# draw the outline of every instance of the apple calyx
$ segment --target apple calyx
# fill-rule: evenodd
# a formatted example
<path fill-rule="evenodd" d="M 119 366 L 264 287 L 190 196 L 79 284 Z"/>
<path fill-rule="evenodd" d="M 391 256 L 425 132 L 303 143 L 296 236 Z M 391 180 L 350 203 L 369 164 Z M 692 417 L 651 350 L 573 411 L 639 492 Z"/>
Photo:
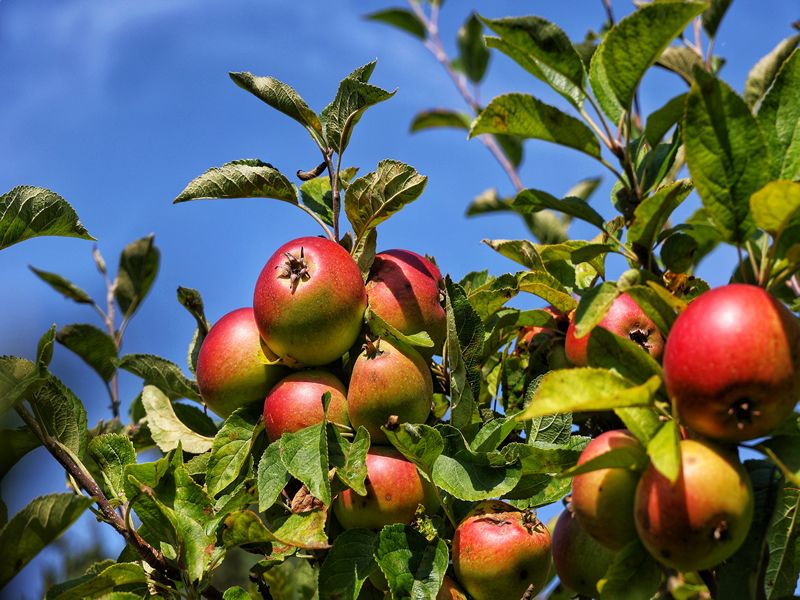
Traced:
<path fill-rule="evenodd" d="M 379 337 L 373 340 L 367 337 L 366 341 L 362 346 L 362 351 L 364 351 L 367 359 L 373 359 L 384 353 L 380 349 L 380 344 L 381 338 Z"/>
<path fill-rule="evenodd" d="M 285 252 L 286 260 L 282 265 L 278 265 L 274 268 L 279 269 L 278 279 L 289 279 L 289 284 L 293 294 L 300 282 L 310 280 L 310 274 L 308 270 L 308 266 L 305 260 L 303 247 L 301 246 L 299 258 L 290 252 Z"/>
<path fill-rule="evenodd" d="M 655 330 L 651 328 L 649 329 L 637 328 L 629 331 L 629 339 L 641 347 L 651 355 L 651 349 L 655 346 L 652 342 Z"/>
<path fill-rule="evenodd" d="M 745 426 L 753 423 L 754 417 L 760 417 L 761 411 L 754 409 L 755 401 L 748 397 L 744 397 L 736 400 L 732 403 L 727 413 L 735 418 L 737 430 L 743 430 Z"/>

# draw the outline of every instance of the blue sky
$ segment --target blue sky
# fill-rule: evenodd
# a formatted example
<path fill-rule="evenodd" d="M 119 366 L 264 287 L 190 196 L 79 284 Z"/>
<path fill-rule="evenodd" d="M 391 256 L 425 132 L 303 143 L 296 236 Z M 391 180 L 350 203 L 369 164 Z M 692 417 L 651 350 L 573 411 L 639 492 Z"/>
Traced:
<path fill-rule="evenodd" d="M 408 125 L 416 111 L 437 106 L 464 107 L 459 97 L 429 53 L 411 37 L 361 18 L 364 13 L 393 5 L 379 1 L 289 2 L 242 0 L 0 0 L 0 129 L 3 133 L 0 193 L 22 183 L 51 188 L 73 204 L 113 269 L 124 244 L 152 232 L 162 252 L 162 268 L 151 295 L 127 331 L 124 351 L 160 354 L 182 365 L 194 323 L 174 297 L 178 284 L 201 290 L 210 320 L 251 302 L 254 279 L 273 250 L 292 237 L 318 234 L 315 223 L 292 206 L 264 200 L 201 202 L 175 206 L 170 203 L 188 181 L 208 168 L 237 158 L 258 157 L 288 173 L 317 165 L 320 156 L 302 128 L 236 87 L 226 75 L 230 70 L 272 75 L 294 86 L 314 109 L 321 110 L 333 96 L 339 79 L 357 66 L 378 58 L 373 83 L 398 92 L 393 99 L 370 110 L 357 128 L 344 162 L 369 172 L 381 158 L 402 159 L 430 178 L 424 195 L 380 229 L 379 248 L 403 247 L 435 256 L 442 270 L 458 278 L 470 270 L 488 269 L 496 275 L 516 267 L 479 242 L 484 238 L 522 238 L 527 232 L 513 216 L 463 217 L 468 202 L 488 187 L 511 193 L 509 181 L 477 141 L 467 142 L 462 132 L 446 131 L 409 135 Z M 91 262 L 91 243 L 66 239 L 36 239 L 0 252 L 0 354 L 32 355 L 38 337 L 51 324 L 96 323 L 95 314 L 52 293 L 28 271 L 28 264 L 65 275 L 101 299 L 105 290 Z M 740 91 L 752 65 L 790 32 L 797 5 L 784 0 L 736 1 L 723 22 L 716 47 L 728 60 L 722 76 Z M 558 2 L 540 0 L 463 2 L 449 1 L 442 12 L 442 32 L 451 52 L 457 28 L 472 8 L 489 17 L 536 13 L 560 24 L 573 39 L 600 25 L 604 15 L 600 1 Z M 525 185 L 560 194 L 581 178 L 603 175 L 604 183 L 592 202 L 608 217 L 611 180 L 593 160 L 549 144 L 528 141 L 521 174 Z M 40 449 L 30 454 L 2 483 L 2 495 L 12 515 L 36 495 L 64 489 L 61 473 Z M 87 404 L 90 425 L 110 415 L 100 380 L 64 349 L 57 348 L 53 369 Z M 495 54 L 481 95 L 485 101 L 504 91 L 526 91 L 564 108 L 562 101 L 508 60 Z M 676 76 L 654 71 L 645 81 L 641 100 L 646 113 L 685 88 Z M 8 598 L 39 597 L 39 571 L 51 558 L 46 552 L 11 583 Z M 726 250 L 708 259 L 699 272 L 713 284 L 725 283 L 733 266 L 733 253 Z M 97 534 L 98 526 L 87 516 L 70 539 L 77 545 Z M 124 405 L 137 394 L 140 381 L 123 373 L 121 384 Z M 113 535 L 102 536 L 111 554 L 120 547 Z M 615 2 L 618 16 L 631 11 L 630 2 Z M 576 226 L 573 236 L 594 235 Z"/>

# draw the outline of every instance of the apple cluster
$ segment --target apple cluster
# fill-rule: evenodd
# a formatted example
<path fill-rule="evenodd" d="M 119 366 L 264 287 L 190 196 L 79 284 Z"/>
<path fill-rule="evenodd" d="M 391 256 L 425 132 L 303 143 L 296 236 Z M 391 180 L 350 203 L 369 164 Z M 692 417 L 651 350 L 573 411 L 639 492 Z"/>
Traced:
<path fill-rule="evenodd" d="M 662 564 L 685 573 L 713 568 L 733 555 L 745 540 L 753 518 L 754 498 L 750 479 L 738 457 L 736 443 L 765 436 L 790 415 L 800 395 L 800 326 L 789 310 L 759 286 L 732 284 L 700 294 L 677 318 L 666 341 L 653 323 L 627 293 L 618 297 L 600 324 L 611 332 L 637 342 L 656 359 L 663 357 L 665 387 L 680 427 L 680 468 L 674 481 L 662 474 L 652 462 L 643 471 L 619 467 L 589 470 L 574 476 L 569 506 L 555 524 L 552 540 L 554 566 L 564 586 L 586 596 L 596 596 L 598 583 L 614 559 L 615 553 L 637 540 Z M 592 440 L 580 456 L 578 468 L 613 451 L 646 460 L 646 448 L 627 430 L 610 430 Z M 588 336 L 577 338 L 572 320 L 566 338 L 566 355 L 575 365 L 587 365 Z"/>
<path fill-rule="evenodd" d="M 430 366 L 432 355 L 441 353 L 446 335 L 446 318 L 440 299 L 443 282 L 439 270 L 430 260 L 408 250 L 389 250 L 377 254 L 365 283 L 359 266 L 342 246 L 323 237 L 302 237 L 284 244 L 268 259 L 256 282 L 252 308 L 240 308 L 225 315 L 211 328 L 200 349 L 197 365 L 197 380 L 205 405 L 226 419 L 235 409 L 253 403 L 263 403 L 263 421 L 268 441 L 277 441 L 281 436 L 322 422 L 325 416 L 322 398 L 328 392 L 327 420 L 344 430 L 367 429 L 372 443 L 366 458 L 368 495 L 361 497 L 349 488 L 339 494 L 332 509 L 342 527 L 379 529 L 388 524 L 410 522 L 420 504 L 436 507 L 435 492 L 409 461 L 390 445 L 381 427 L 391 421 L 423 423 L 431 413 L 433 384 Z M 422 352 L 397 339 L 369 337 L 364 322 L 367 309 L 403 336 L 426 332 L 434 344 Z"/>

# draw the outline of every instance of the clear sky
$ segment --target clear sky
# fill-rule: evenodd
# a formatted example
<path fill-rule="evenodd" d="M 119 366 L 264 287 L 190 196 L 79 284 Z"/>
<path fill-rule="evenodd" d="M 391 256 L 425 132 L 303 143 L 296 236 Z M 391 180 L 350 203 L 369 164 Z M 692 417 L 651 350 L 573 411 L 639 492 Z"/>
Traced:
<path fill-rule="evenodd" d="M 334 95 L 338 81 L 355 67 L 378 58 L 373 83 L 388 89 L 399 88 L 395 98 L 370 110 L 357 128 L 344 162 L 370 172 L 381 158 L 402 159 L 430 178 L 424 195 L 380 229 L 379 248 L 403 247 L 435 256 L 442 270 L 457 279 L 469 271 L 487 269 L 497 275 L 517 267 L 479 242 L 484 238 L 525 238 L 522 222 L 509 215 L 467 219 L 463 213 L 471 199 L 490 186 L 508 195 L 513 188 L 480 144 L 453 130 L 409 135 L 408 124 L 417 111 L 437 106 L 464 107 L 434 58 L 415 39 L 388 27 L 362 20 L 364 13 L 393 5 L 384 1 L 292 2 L 241 0 L 0 0 L 0 159 L 0 194 L 21 183 L 51 188 L 73 204 L 113 270 L 122 246 L 151 232 L 162 251 L 162 267 L 153 291 L 126 333 L 124 351 L 158 354 L 185 366 L 185 354 L 195 323 L 174 298 L 178 284 L 201 290 L 210 320 L 251 302 L 254 280 L 272 251 L 290 238 L 319 233 L 314 222 L 292 206 L 264 199 L 170 204 L 186 183 L 206 169 L 234 159 L 257 157 L 289 174 L 318 164 L 319 154 L 301 127 L 235 86 L 226 75 L 231 70 L 274 76 L 294 86 L 312 107 L 320 111 Z M 55 238 L 32 240 L 0 252 L 0 353 L 32 357 L 37 339 L 51 324 L 96 323 L 96 314 L 53 293 L 28 270 L 28 265 L 63 274 L 101 299 L 105 291 L 91 261 L 91 242 Z M 740 92 L 751 65 L 792 32 L 789 24 L 797 17 L 797 3 L 790 0 L 736 0 L 720 28 L 716 49 L 728 59 L 722 76 Z M 442 34 L 452 52 L 457 28 L 471 9 L 490 17 L 535 13 L 559 23 L 574 40 L 600 25 L 605 15 L 600 1 L 497 0 L 473 2 L 449 0 L 442 13 Z M 592 202 L 607 217 L 612 215 L 608 198 L 612 181 L 592 159 L 553 145 L 528 141 L 521 175 L 525 185 L 561 194 L 581 178 L 603 175 L 604 183 Z M 27 456 L 0 485 L 11 515 L 37 495 L 65 489 L 61 472 L 41 449 Z M 110 415 L 101 381 L 64 348 L 57 346 L 52 368 L 87 404 L 90 425 Z M 485 101 L 506 91 L 524 91 L 564 108 L 564 102 L 510 61 L 495 54 L 481 95 Z M 676 76 L 658 71 L 646 77 L 641 103 L 646 114 L 686 88 Z M 17 577 L 7 592 L 10 599 L 40 597 L 40 572 L 53 558 L 46 552 Z M 733 267 L 732 253 L 726 250 L 706 260 L 699 273 L 713 284 L 725 283 Z M 99 532 L 91 515 L 83 518 L 68 540 L 77 548 Z M 123 373 L 121 384 L 124 407 L 139 392 L 140 380 Z M 114 533 L 101 536 L 111 556 L 121 547 Z M 618 17 L 631 11 L 630 2 L 615 1 Z M 575 226 L 574 237 L 592 234 Z"/>

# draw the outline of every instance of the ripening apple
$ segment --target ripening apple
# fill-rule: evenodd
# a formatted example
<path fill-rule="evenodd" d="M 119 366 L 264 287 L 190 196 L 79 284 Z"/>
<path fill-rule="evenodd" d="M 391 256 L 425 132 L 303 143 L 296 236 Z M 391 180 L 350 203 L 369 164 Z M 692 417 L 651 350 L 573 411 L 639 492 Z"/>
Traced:
<path fill-rule="evenodd" d="M 552 533 L 552 546 L 553 562 L 556 573 L 565 587 L 586 597 L 597 597 L 597 582 L 603 578 L 614 559 L 614 552 L 597 541 L 585 531 L 580 522 L 568 508 L 559 515 Z"/>

